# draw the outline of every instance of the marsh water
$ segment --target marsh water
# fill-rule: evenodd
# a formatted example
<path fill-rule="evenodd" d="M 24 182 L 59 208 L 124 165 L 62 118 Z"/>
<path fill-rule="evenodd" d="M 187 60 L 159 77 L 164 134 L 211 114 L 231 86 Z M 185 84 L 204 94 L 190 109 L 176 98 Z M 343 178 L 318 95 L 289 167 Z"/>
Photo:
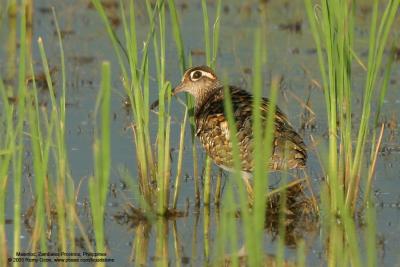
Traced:
<path fill-rule="evenodd" d="M 67 76 L 67 146 L 71 172 L 76 184 L 82 183 L 76 196 L 80 218 L 90 234 L 90 217 L 88 209 L 88 179 L 93 173 L 93 137 L 95 124 L 93 114 L 100 85 L 100 70 L 102 60 L 110 61 L 112 68 L 112 168 L 106 218 L 106 236 L 109 253 L 117 262 L 116 266 L 127 266 L 132 264 L 133 246 L 138 235 L 146 236 L 147 241 L 143 247 L 147 252 L 149 266 L 155 265 L 157 260 L 155 250 L 157 237 L 160 233 L 150 225 L 134 224 L 115 217 L 126 208 L 127 203 L 138 203 L 121 174 L 121 170 L 126 170 L 136 180 L 137 170 L 130 112 L 124 103 L 125 95 L 115 54 L 99 16 L 88 0 L 70 0 L 66 1 L 38 0 L 34 2 L 33 23 L 33 43 L 32 47 L 35 70 L 40 73 L 42 69 L 36 41 L 41 36 L 48 55 L 50 67 L 54 69 L 53 77 L 56 89 L 61 80 L 59 50 L 54 20 L 50 8 L 54 6 L 63 36 Z M 265 78 L 264 95 L 268 95 L 271 77 L 278 75 L 282 76 L 277 105 L 284 111 L 295 128 L 301 133 L 309 147 L 308 171 L 316 194 L 323 179 L 323 173 L 315 144 L 316 139 L 323 147 L 327 142 L 326 109 L 322 90 L 315 84 L 320 78 L 315 46 L 307 21 L 303 1 L 235 1 L 223 1 L 219 50 L 216 73 L 228 76 L 230 83 L 251 90 L 254 30 L 259 23 L 261 9 L 267 11 L 262 34 L 266 37 L 267 67 L 262 71 Z M 387 125 L 378 159 L 373 189 L 377 207 L 378 262 L 380 266 L 400 266 L 398 247 L 400 240 L 400 152 L 398 119 L 400 112 L 400 69 L 398 60 L 394 65 L 381 120 Z M 171 266 L 183 265 L 202 266 L 206 264 L 208 256 L 212 256 L 218 214 L 218 210 L 213 204 L 208 211 L 210 218 L 210 233 L 204 234 L 204 208 L 195 206 L 192 147 L 189 125 L 187 127 L 183 164 L 183 182 L 177 210 L 183 210 L 185 215 L 166 221 L 164 234 L 168 244 L 169 261 Z M 181 22 L 186 53 L 192 56 L 193 65 L 205 64 L 204 51 L 203 19 L 200 0 L 176 0 Z M 317 222 L 313 227 L 298 227 L 293 239 L 286 243 L 285 260 L 296 260 L 296 239 L 305 239 L 308 266 L 324 266 L 325 253 Z M 368 1 L 364 1 L 357 7 L 355 42 L 360 60 L 366 61 L 369 32 L 370 10 Z M 181 72 L 169 20 L 167 20 L 166 77 L 174 86 L 180 82 Z M 173 162 L 177 161 L 180 127 L 186 108 L 174 98 L 172 98 L 171 157 Z M 358 125 L 357 110 L 361 109 L 365 72 L 361 66 L 355 64 L 353 101 L 355 105 L 354 126 Z M 34 201 L 28 149 L 23 184 L 23 213 L 27 212 Z M 146 38 L 148 23 L 145 1 L 136 1 L 136 18 L 139 47 Z M 0 71 L 5 74 L 7 67 L 6 47 L 9 28 L 7 18 L 3 17 L 0 39 L 1 48 Z M 108 15 L 113 18 L 115 32 L 122 37 L 118 1 L 107 1 Z M 265 231 L 265 254 L 274 255 L 277 239 L 271 231 Z M 12 193 L 7 196 L 6 219 L 13 218 L 12 197 Z M 21 237 L 22 246 L 28 248 L 30 236 L 29 230 L 25 227 Z M 205 155 L 199 143 L 195 142 L 198 147 L 198 162 L 201 170 L 203 166 Z M 154 143 L 157 127 L 157 114 L 151 114 L 152 132 Z M 214 21 L 215 1 L 208 1 L 210 23 Z M 150 100 L 156 100 L 158 96 L 157 86 L 152 79 Z M 213 165 L 212 173 L 214 189 L 218 168 Z M 12 236 L 13 225 L 11 221 L 6 227 L 8 235 Z M 305 103 L 313 111 L 305 116 Z M 228 175 L 223 175 L 222 184 L 229 183 Z M 155 66 L 150 62 L 150 71 L 155 77 Z M 40 94 L 45 102 L 47 92 L 44 88 Z M 173 166 L 171 181 L 175 177 L 176 171 Z M 52 240 L 52 247 L 57 248 L 57 240 Z M 364 229 L 360 225 L 359 229 L 361 237 Z M 14 246 L 10 237 L 8 247 Z M 399 25 L 400 21 L 398 17 L 394 25 Z"/>

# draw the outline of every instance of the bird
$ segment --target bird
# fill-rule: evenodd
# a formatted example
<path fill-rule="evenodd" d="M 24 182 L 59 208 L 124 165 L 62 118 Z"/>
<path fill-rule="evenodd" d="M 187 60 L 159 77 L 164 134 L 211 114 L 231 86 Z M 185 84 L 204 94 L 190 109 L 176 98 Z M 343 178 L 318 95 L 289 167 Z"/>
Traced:
<path fill-rule="evenodd" d="M 194 97 L 194 115 L 196 130 L 195 134 L 199 139 L 207 154 L 209 155 L 216 165 L 230 172 L 234 171 L 234 163 L 231 136 L 225 111 L 224 104 L 224 85 L 218 78 L 213 69 L 207 66 L 196 66 L 186 70 L 179 85 L 174 88 L 172 94 L 175 95 L 182 92 L 186 92 L 190 94 Z M 301 136 L 297 133 L 289 122 L 287 117 L 277 106 L 273 118 L 275 128 L 273 134 L 272 150 L 271 157 L 266 163 L 271 171 L 278 170 L 301 168 L 305 168 L 307 159 L 307 151 L 306 146 Z M 253 123 L 253 118 L 252 114 L 254 98 L 249 92 L 237 86 L 228 85 L 229 92 L 231 97 L 234 118 L 237 130 L 236 134 L 240 155 L 242 175 L 249 193 L 252 192 L 251 185 L 249 181 L 254 170 L 253 157 L 254 142 Z M 270 100 L 262 97 L 260 106 L 261 112 L 261 120 L 263 127 L 265 127 L 270 106 Z"/>

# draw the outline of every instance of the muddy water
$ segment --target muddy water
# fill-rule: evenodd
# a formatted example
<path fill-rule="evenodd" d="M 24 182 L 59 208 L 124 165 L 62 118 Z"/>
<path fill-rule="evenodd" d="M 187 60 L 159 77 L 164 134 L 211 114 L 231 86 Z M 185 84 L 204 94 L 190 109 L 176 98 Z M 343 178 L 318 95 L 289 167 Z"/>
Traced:
<path fill-rule="evenodd" d="M 122 266 L 129 263 L 135 238 L 147 231 L 149 236 L 148 258 L 152 265 L 155 260 L 156 232 L 154 228 L 134 227 L 118 222 L 114 217 L 123 207 L 130 194 L 125 188 L 118 170 L 123 167 L 136 177 L 135 154 L 129 115 L 123 104 L 124 95 L 116 58 L 100 18 L 88 1 L 78 0 L 63 1 L 35 0 L 33 27 L 34 40 L 42 36 L 49 58 L 50 67 L 59 67 L 60 60 L 55 29 L 50 7 L 55 7 L 63 35 L 67 73 L 67 123 L 68 127 L 67 144 L 71 170 L 76 183 L 83 181 L 78 197 L 78 206 L 82 209 L 81 218 L 85 226 L 89 224 L 85 206 L 88 200 L 87 179 L 92 173 L 93 112 L 100 81 L 100 63 L 104 60 L 110 61 L 113 67 L 112 122 L 112 169 L 111 186 L 116 193 L 109 196 L 106 223 L 106 234 L 111 255 Z M 278 102 L 280 107 L 288 116 L 297 130 L 302 127 L 304 109 L 302 104 L 307 101 L 315 114 L 302 132 L 307 144 L 311 143 L 310 136 L 326 141 L 326 122 L 324 100 L 321 90 L 311 82 L 319 77 L 315 48 L 308 26 L 302 1 L 283 1 L 271 0 L 265 5 L 258 3 L 264 1 L 224 1 L 222 14 L 220 44 L 217 73 L 227 74 L 231 83 L 251 89 L 251 71 L 253 51 L 253 30 L 259 24 L 261 10 L 266 10 L 264 34 L 267 40 L 268 62 L 264 72 L 266 89 L 272 76 L 281 75 L 283 80 Z M 400 69 L 398 62 L 394 65 L 392 78 L 387 98 L 385 99 L 383 119 L 389 126 L 384 138 L 382 151 L 379 156 L 374 189 L 377 198 L 378 263 L 383 265 L 392 266 L 400 263 L 397 245 L 400 240 L 400 209 L 399 170 L 400 154 L 398 118 L 400 109 L 400 79 Z M 203 227 L 204 211 L 194 209 L 194 188 L 192 171 L 191 142 L 186 142 L 183 170 L 184 177 L 178 209 L 188 209 L 188 216 L 165 223 L 171 264 L 178 262 L 201 266 L 205 259 Z M 182 32 L 187 54 L 192 53 L 193 65 L 204 64 L 203 24 L 200 0 L 176 0 L 183 27 Z M 325 257 L 318 229 L 305 229 L 296 236 L 306 238 L 307 262 L 310 266 L 320 265 Z M 360 58 L 366 62 L 369 18 L 368 4 L 357 9 L 356 45 Z M 167 24 L 167 42 L 166 77 L 174 85 L 180 81 L 179 63 L 169 24 Z M 178 147 L 179 125 L 183 117 L 184 107 L 173 99 L 171 143 L 176 152 Z M 137 19 L 139 45 L 145 39 L 148 22 L 144 3 L 137 3 Z M 314 152 L 311 148 L 308 171 L 312 178 L 313 186 L 317 191 L 323 174 Z M 365 73 L 361 67 L 355 64 L 354 102 L 359 109 Z M 122 35 L 118 9 L 112 6 L 108 13 L 113 19 L 117 33 Z M 266 250 L 273 255 L 276 244 L 273 233 L 268 232 L 266 236 Z M 294 241 L 286 246 L 286 259 L 295 259 L 296 247 Z M 210 213 L 211 219 L 210 240 L 215 240 L 215 210 L 212 206 Z M 33 49 L 36 68 L 41 69 L 37 46 L 34 42 Z M 214 19 L 215 1 L 209 1 L 209 15 Z M 151 100 L 155 100 L 158 94 L 156 85 L 152 83 Z M 7 25 L 4 21 L 0 44 L 5 42 Z M 12 218 L 12 204 L 9 200 L 6 218 Z M 31 193 L 28 176 L 24 181 L 24 190 Z M 157 128 L 156 114 L 152 114 L 153 128 L 153 136 Z M 199 162 L 201 167 L 205 155 L 199 146 Z M 61 83 L 60 72 L 55 72 L 55 86 Z M 31 205 L 32 198 L 28 197 L 24 200 L 25 210 Z M 178 243 L 179 259 L 174 254 L 175 239 Z M 25 230 L 21 239 L 29 241 L 29 233 Z M 171 152 L 175 163 L 178 153 Z M 155 66 L 151 65 L 150 70 L 155 76 Z M 6 229 L 12 234 L 12 224 Z M 217 174 L 217 169 L 213 167 L 213 174 Z M 188 129 L 186 140 L 190 140 Z M 1 66 L 1 71 L 5 71 L 5 66 Z M 1 61 L 5 60 L 2 52 Z M 355 125 L 358 119 L 356 114 Z"/>

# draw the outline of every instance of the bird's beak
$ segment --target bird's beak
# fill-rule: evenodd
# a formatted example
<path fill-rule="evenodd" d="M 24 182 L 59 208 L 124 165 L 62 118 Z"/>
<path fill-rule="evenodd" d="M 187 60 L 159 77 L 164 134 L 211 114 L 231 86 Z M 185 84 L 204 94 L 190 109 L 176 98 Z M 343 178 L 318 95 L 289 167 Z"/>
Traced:
<path fill-rule="evenodd" d="M 172 96 L 174 96 L 179 93 L 185 91 L 185 88 L 182 82 L 180 84 L 173 89 L 171 93 L 172 93 Z M 155 110 L 158 106 L 159 105 L 159 101 L 157 98 L 157 100 L 153 102 L 150 106 L 151 111 L 152 110 Z"/>
<path fill-rule="evenodd" d="M 174 96 L 179 93 L 185 91 L 185 87 L 184 87 L 183 83 L 181 83 L 173 89 L 172 94 Z"/>

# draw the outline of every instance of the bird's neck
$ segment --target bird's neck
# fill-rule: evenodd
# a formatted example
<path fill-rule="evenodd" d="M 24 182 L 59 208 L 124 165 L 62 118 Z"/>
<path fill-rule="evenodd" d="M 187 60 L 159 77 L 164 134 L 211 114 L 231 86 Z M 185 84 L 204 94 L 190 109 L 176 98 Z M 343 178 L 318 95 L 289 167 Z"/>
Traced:
<path fill-rule="evenodd" d="M 196 112 L 200 110 L 210 99 L 214 94 L 219 93 L 223 89 L 223 85 L 219 82 L 218 82 L 213 85 L 213 86 L 206 89 L 203 89 L 202 92 L 195 97 L 195 110 Z"/>

